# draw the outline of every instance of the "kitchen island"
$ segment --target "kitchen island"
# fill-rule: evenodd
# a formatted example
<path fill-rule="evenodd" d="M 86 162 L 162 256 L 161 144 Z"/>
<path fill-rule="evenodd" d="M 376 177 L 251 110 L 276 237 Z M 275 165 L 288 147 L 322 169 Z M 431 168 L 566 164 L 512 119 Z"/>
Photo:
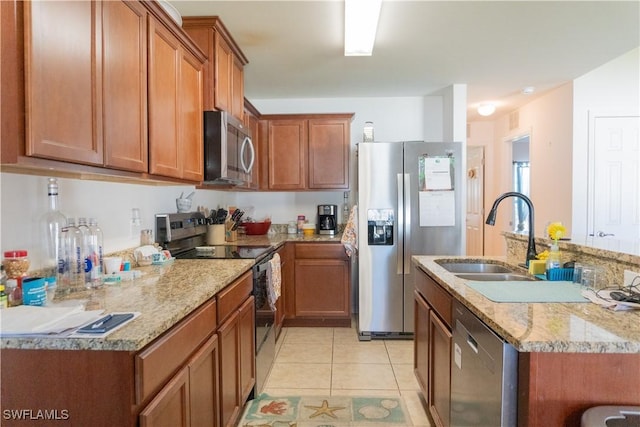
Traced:
<path fill-rule="evenodd" d="M 580 414 L 589 407 L 601 405 L 640 405 L 640 311 L 613 312 L 591 303 L 498 303 L 490 300 L 466 284 L 466 282 L 440 266 L 439 262 L 454 261 L 463 262 L 478 258 L 431 256 L 414 256 L 413 261 L 423 282 L 428 284 L 427 307 L 435 314 L 430 316 L 440 328 L 432 328 L 428 333 L 434 331 L 436 351 L 421 343 L 418 330 L 416 334 L 416 349 L 427 349 L 434 356 L 427 364 L 440 363 L 432 379 L 416 365 L 416 374 L 425 394 L 432 417 L 441 419 L 443 425 L 448 425 L 448 413 L 451 402 L 444 398 L 449 393 L 448 376 L 442 377 L 442 371 L 451 372 L 451 351 L 443 353 L 451 342 L 451 304 L 454 299 L 460 302 L 499 336 L 518 350 L 518 426 L 558 425 L 579 427 Z M 419 365 L 422 355 L 417 350 L 416 357 Z M 491 262 L 504 262 L 496 259 L 485 258 Z"/>

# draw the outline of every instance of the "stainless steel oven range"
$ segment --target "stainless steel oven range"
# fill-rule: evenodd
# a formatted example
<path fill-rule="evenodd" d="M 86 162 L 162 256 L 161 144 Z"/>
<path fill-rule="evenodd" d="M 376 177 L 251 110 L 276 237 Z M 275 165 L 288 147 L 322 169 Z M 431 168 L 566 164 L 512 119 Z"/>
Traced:
<path fill-rule="evenodd" d="M 275 355 L 275 310 L 269 305 L 267 297 L 267 275 L 269 262 L 276 250 L 271 246 L 236 245 L 232 244 L 211 246 L 206 244 L 206 218 L 200 212 L 184 213 L 156 214 L 156 242 L 169 251 L 176 259 L 255 259 L 255 264 L 252 269 L 253 273 L 253 293 L 255 300 L 256 378 L 255 395 L 261 393 L 264 386 L 264 382 L 271 368 Z"/>

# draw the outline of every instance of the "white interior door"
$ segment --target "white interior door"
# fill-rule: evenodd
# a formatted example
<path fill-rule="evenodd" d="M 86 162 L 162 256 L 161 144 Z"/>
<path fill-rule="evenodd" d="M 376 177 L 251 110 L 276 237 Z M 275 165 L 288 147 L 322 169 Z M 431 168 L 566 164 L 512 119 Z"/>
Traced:
<path fill-rule="evenodd" d="M 484 211 L 483 207 L 484 197 L 484 146 L 467 146 L 467 177 L 466 175 L 467 186 L 466 221 L 466 255 L 471 256 L 480 256 L 484 255 Z"/>
<path fill-rule="evenodd" d="M 624 117 L 594 117 L 592 152 L 593 190 L 589 205 L 591 222 L 589 233 L 596 238 L 612 238 L 624 240 L 640 240 L 640 116 Z"/>

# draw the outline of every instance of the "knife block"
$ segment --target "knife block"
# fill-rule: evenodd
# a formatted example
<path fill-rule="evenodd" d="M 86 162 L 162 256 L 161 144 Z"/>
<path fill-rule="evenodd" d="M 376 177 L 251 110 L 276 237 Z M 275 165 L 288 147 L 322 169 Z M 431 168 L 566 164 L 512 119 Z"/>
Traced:
<path fill-rule="evenodd" d="M 237 230 L 227 230 L 225 234 L 225 240 L 228 242 L 233 242 L 237 241 L 238 235 Z"/>

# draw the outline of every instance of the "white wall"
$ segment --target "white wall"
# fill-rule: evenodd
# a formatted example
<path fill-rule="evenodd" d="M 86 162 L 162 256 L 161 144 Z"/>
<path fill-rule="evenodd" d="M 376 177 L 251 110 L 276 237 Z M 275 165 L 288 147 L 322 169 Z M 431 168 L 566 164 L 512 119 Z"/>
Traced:
<path fill-rule="evenodd" d="M 576 235 L 586 236 L 588 232 L 587 215 L 588 165 L 589 115 L 640 115 L 640 47 L 631 51 L 575 80 L 573 106 L 574 121 L 573 130 L 574 135 L 573 168 L 573 228 Z"/>
<path fill-rule="evenodd" d="M 512 191 L 511 158 L 511 142 L 515 137 L 530 133 L 531 188 L 530 196 L 535 208 L 534 236 L 544 236 L 546 227 L 549 222 L 560 221 L 567 226 L 569 234 L 571 233 L 572 166 L 571 162 L 573 137 L 572 132 L 572 104 L 573 92 L 571 83 L 567 83 L 530 102 L 519 109 L 519 125 L 513 129 L 509 129 L 509 115 L 500 116 L 494 120 L 492 148 L 485 153 L 485 210 L 487 214 L 495 198 L 504 192 Z M 496 226 L 485 226 L 485 255 L 506 255 L 506 246 L 500 232 L 513 230 L 509 222 L 512 216 L 512 205 L 510 198 L 501 203 L 496 220 Z M 486 135 L 492 134 L 485 130 Z"/>
<path fill-rule="evenodd" d="M 154 218 L 156 213 L 176 212 L 175 200 L 183 191 L 185 196 L 194 191 L 193 202 L 193 210 L 199 205 L 211 208 L 235 203 L 234 193 L 205 190 L 195 190 L 195 186 L 153 186 L 58 178 L 60 210 L 68 217 L 95 217 L 103 230 L 105 250 L 108 253 L 139 246 L 139 236 L 132 238 L 130 234 L 131 208 L 139 208 L 142 221 L 142 228 L 151 228 L 155 231 Z M 29 251 L 29 258 L 33 269 L 39 268 L 42 264 L 40 217 L 48 209 L 47 177 L 7 173 L 0 173 L 1 201 L 0 226 L 0 246 L 2 250 L 25 249 Z"/>

